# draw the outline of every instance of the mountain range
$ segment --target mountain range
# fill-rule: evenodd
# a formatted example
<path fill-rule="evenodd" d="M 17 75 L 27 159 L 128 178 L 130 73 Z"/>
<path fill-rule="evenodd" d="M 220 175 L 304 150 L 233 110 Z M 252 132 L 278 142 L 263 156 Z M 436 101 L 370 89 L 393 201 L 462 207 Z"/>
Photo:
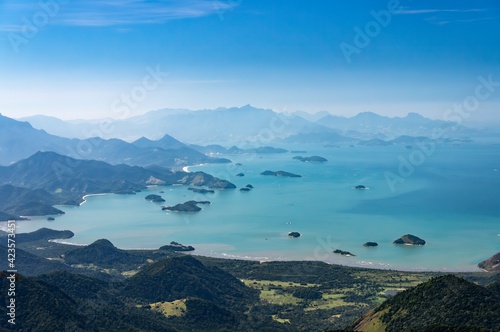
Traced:
<path fill-rule="evenodd" d="M 161 146 L 149 146 L 141 139 L 132 144 L 119 139 L 105 139 L 98 137 L 93 137 L 85 139 L 68 138 L 52 135 L 43 130 L 33 128 L 29 123 L 19 121 L 0 115 L 0 164 L 7 165 L 25 158 L 39 151 L 50 151 L 78 159 L 88 159 L 99 160 L 114 164 L 123 163 L 142 166 L 155 165 L 171 167 L 179 167 L 202 163 L 226 163 L 231 161 L 223 158 L 212 158 L 181 143 L 167 135 L 160 140 Z M 169 140 L 172 144 L 166 144 Z"/>
<path fill-rule="evenodd" d="M 243 145 L 249 142 L 260 145 L 265 145 L 272 141 L 283 139 L 295 135 L 326 134 L 334 134 L 347 137 L 344 141 L 351 139 L 371 139 L 375 138 L 392 139 L 402 135 L 417 136 L 431 136 L 436 128 L 447 131 L 450 136 L 459 137 L 477 132 L 452 122 L 428 119 L 416 113 L 410 113 L 404 117 L 388 117 L 369 112 L 365 112 L 349 118 L 336 116 L 326 112 L 311 114 L 300 112 L 289 114 L 275 112 L 269 109 L 262 109 L 246 105 L 241 107 L 223 108 L 192 111 L 181 109 L 164 109 L 125 119 L 63 121 L 59 119 L 43 116 L 33 116 L 20 119 L 28 121 L 36 128 L 64 137 L 85 139 L 94 136 L 119 138 L 128 141 L 134 141 L 144 136 L 152 140 L 158 140 L 167 133 L 183 142 L 191 144 L 204 144 Z"/>
<path fill-rule="evenodd" d="M 390 118 L 371 113 L 361 113 L 351 119 L 326 115 L 313 122 L 299 116 L 276 113 L 270 110 L 258 109 L 248 105 L 240 108 L 193 111 L 181 110 L 161 110 L 124 120 L 112 120 L 106 127 L 113 128 L 112 132 L 104 132 L 100 130 L 91 130 L 100 126 L 98 121 L 80 121 L 66 122 L 58 119 L 41 116 L 25 118 L 41 129 L 35 129 L 30 123 L 19 121 L 0 115 L 0 164 L 7 165 L 26 158 L 39 151 L 51 151 L 77 159 L 99 160 L 112 164 L 124 163 L 130 165 L 143 166 L 156 165 L 179 169 L 184 166 L 205 163 L 227 163 L 232 162 L 225 158 L 219 158 L 218 154 L 265 153 L 281 152 L 265 146 L 273 142 L 280 145 L 297 143 L 383 145 L 397 144 L 402 142 L 401 137 L 417 137 L 426 139 L 433 136 L 435 131 L 445 132 L 447 139 L 464 137 L 475 132 L 454 123 L 428 119 L 414 113 L 402 118 Z M 84 139 L 57 136 L 48 132 L 72 136 L 88 136 Z M 129 142 L 116 137 L 138 137 Z M 96 136 L 80 135 L 77 133 L 91 133 Z M 107 139 L 98 136 L 108 136 L 112 134 L 116 136 Z M 88 129 L 80 129 L 81 125 Z"/>
<path fill-rule="evenodd" d="M 385 117 L 372 112 L 363 112 L 353 117 L 349 118 L 332 115 L 327 115 L 315 121 L 314 123 L 330 128 L 335 129 L 341 135 L 363 138 L 370 138 L 366 135 L 378 134 L 378 138 L 385 138 L 392 139 L 402 135 L 411 136 L 426 136 L 431 137 L 435 135 L 433 131 L 437 129 L 458 134 L 466 134 L 471 132 L 467 128 L 452 122 L 439 120 L 428 119 L 417 113 L 410 113 L 404 117 Z"/>
<path fill-rule="evenodd" d="M 0 166 L 0 217 L 0 221 L 23 215 L 41 215 L 56 214 L 63 213 L 51 206 L 55 204 L 63 204 L 76 205 L 81 203 L 84 195 L 102 193 L 132 194 L 146 188 L 147 185 L 172 185 L 203 186 L 216 189 L 235 189 L 235 185 L 225 180 L 221 180 L 203 172 L 183 172 L 157 166 L 144 167 L 121 164 L 113 165 L 101 161 L 89 160 L 79 160 L 52 152 L 38 152 L 28 158 L 24 159 L 9 166 Z"/>

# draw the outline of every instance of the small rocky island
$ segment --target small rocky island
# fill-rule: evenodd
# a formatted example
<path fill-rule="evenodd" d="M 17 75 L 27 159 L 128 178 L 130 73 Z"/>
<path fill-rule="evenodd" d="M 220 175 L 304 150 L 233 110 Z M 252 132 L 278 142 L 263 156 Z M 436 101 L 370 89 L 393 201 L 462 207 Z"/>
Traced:
<path fill-rule="evenodd" d="M 263 172 L 262 171 L 261 175 L 271 176 L 288 177 L 293 177 L 298 178 L 296 177 L 301 177 L 301 175 L 299 175 L 292 173 L 280 170 L 281 171 L 273 171 L 267 170 Z"/>
<path fill-rule="evenodd" d="M 179 251 L 193 251 L 195 250 L 194 247 L 190 246 L 186 246 L 174 241 L 172 241 L 169 245 L 165 245 L 159 248 L 159 250 Z"/>
<path fill-rule="evenodd" d="M 246 175 L 243 173 L 239 173 L 235 175 L 238 177 L 242 177 Z"/>
<path fill-rule="evenodd" d="M 184 203 L 181 203 L 174 206 L 164 207 L 162 207 L 162 210 L 172 211 L 181 212 L 197 212 L 201 211 L 201 208 L 197 205 L 200 204 L 210 204 L 210 202 L 208 201 L 196 201 L 192 200 Z"/>
<path fill-rule="evenodd" d="M 376 242 L 367 242 L 362 245 L 365 247 L 374 247 L 378 246 L 378 243 Z"/>
<path fill-rule="evenodd" d="M 366 186 L 362 185 L 358 185 L 353 188 L 359 190 L 364 190 L 368 189 Z"/>
<path fill-rule="evenodd" d="M 486 271 L 491 272 L 500 272 L 500 252 L 499 252 L 494 255 L 488 259 L 478 264 L 478 267 Z"/>
<path fill-rule="evenodd" d="M 150 194 L 145 197 L 145 199 L 152 202 L 159 203 L 165 202 L 165 200 L 159 195 L 154 194 Z"/>
<path fill-rule="evenodd" d="M 416 236 L 410 234 L 406 234 L 401 237 L 393 242 L 393 244 L 404 245 L 425 245 L 426 243 L 426 241 Z"/>
<path fill-rule="evenodd" d="M 328 161 L 326 158 L 319 156 L 301 157 L 303 156 L 296 156 L 291 159 L 295 159 L 304 162 L 310 162 L 319 163 L 323 163 Z"/>
<path fill-rule="evenodd" d="M 244 187 L 240 188 L 240 191 L 243 192 L 247 192 L 251 191 L 251 189 L 255 188 L 250 184 L 248 184 Z"/>
<path fill-rule="evenodd" d="M 301 236 L 302 235 L 298 232 L 289 232 L 288 235 L 290 237 L 297 238 Z"/>
<path fill-rule="evenodd" d="M 211 194 L 215 193 L 215 191 L 210 189 L 198 188 L 189 187 L 188 190 L 190 190 L 194 192 L 195 193 L 206 194 L 210 193 Z"/>
<path fill-rule="evenodd" d="M 333 251 L 333 253 L 338 254 L 345 256 L 349 256 L 347 257 L 353 256 L 357 256 L 353 254 L 348 251 L 344 251 L 339 249 L 337 249 Z"/>

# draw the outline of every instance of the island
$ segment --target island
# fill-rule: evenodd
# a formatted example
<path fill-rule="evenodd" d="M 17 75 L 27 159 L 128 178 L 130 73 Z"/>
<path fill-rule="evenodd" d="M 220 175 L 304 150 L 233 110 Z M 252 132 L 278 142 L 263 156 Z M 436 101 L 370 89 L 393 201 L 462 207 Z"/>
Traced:
<path fill-rule="evenodd" d="M 238 177 L 242 177 L 246 175 L 243 173 L 239 173 L 235 175 Z"/>
<path fill-rule="evenodd" d="M 251 189 L 255 188 L 252 186 L 254 185 L 249 184 L 248 184 L 244 187 Z"/>
<path fill-rule="evenodd" d="M 303 156 L 296 156 L 291 159 L 295 159 L 304 162 L 308 162 L 321 163 L 329 161 L 326 158 L 319 156 L 301 157 Z"/>
<path fill-rule="evenodd" d="M 337 249 L 333 251 L 333 253 L 338 254 L 345 256 L 357 256 L 347 251 L 339 250 L 341 249 Z"/>
<path fill-rule="evenodd" d="M 267 154 L 284 153 L 288 153 L 288 150 L 282 148 L 278 148 L 267 146 L 263 146 L 265 147 L 260 147 L 252 149 L 247 149 L 250 153 Z"/>
<path fill-rule="evenodd" d="M 281 171 L 273 171 L 267 170 L 263 172 L 262 171 L 261 175 L 271 176 L 286 177 L 293 177 L 298 178 L 296 177 L 301 177 L 301 175 L 299 175 L 292 173 L 280 170 Z"/>
<path fill-rule="evenodd" d="M 401 237 L 393 242 L 393 244 L 404 245 L 425 245 L 426 243 L 426 241 L 416 236 L 410 234 L 406 234 Z"/>
<path fill-rule="evenodd" d="M 186 246 L 174 241 L 171 241 L 169 245 L 165 245 L 159 248 L 159 250 L 179 251 L 193 251 L 195 250 L 194 247 L 190 246 Z"/>
<path fill-rule="evenodd" d="M 499 252 L 494 255 L 488 259 L 478 264 L 478 267 L 488 272 L 500 272 L 500 252 Z"/>
<path fill-rule="evenodd" d="M 27 233 L 20 233 L 16 234 L 16 241 L 23 242 L 40 241 L 44 241 L 46 242 L 51 240 L 60 239 L 68 239 L 73 237 L 74 233 L 69 230 L 62 230 L 62 231 L 45 228 L 41 228 L 38 230 L 33 232 Z M 0 235 L 1 237 L 1 230 Z"/>
<path fill-rule="evenodd" d="M 290 237 L 297 238 L 301 236 L 302 235 L 298 232 L 294 232 L 296 231 L 292 232 L 289 232 L 288 235 Z"/>
<path fill-rule="evenodd" d="M 293 150 L 289 152 L 293 153 L 302 154 L 304 154 L 308 152 L 304 150 Z"/>
<path fill-rule="evenodd" d="M 184 203 L 181 203 L 174 206 L 162 207 L 162 210 L 172 211 L 179 212 L 198 212 L 202 210 L 199 206 L 198 208 L 198 204 L 210 204 L 210 202 L 208 201 L 197 201 L 191 200 Z"/>
<path fill-rule="evenodd" d="M 233 146 L 228 149 L 227 149 L 226 153 L 233 154 L 247 154 L 251 153 L 260 154 L 269 154 L 288 153 L 289 151 L 285 149 L 266 146 L 262 147 L 245 149 L 239 148 L 235 146 Z"/>
<path fill-rule="evenodd" d="M 362 245 L 365 247 L 374 247 L 378 246 L 378 243 L 376 242 L 367 242 Z"/>
<path fill-rule="evenodd" d="M 354 187 L 354 189 L 361 190 L 369 189 L 365 186 L 363 185 L 358 185 Z"/>
<path fill-rule="evenodd" d="M 56 219 L 53 217 L 49 217 L 48 216 L 47 221 L 53 221 Z"/>
<path fill-rule="evenodd" d="M 145 197 L 145 199 L 152 202 L 159 203 L 165 202 L 165 201 L 160 195 L 150 194 Z"/>
<path fill-rule="evenodd" d="M 198 188 L 189 187 L 188 190 L 190 190 L 194 192 L 195 193 L 208 194 L 208 193 L 212 194 L 216 192 L 215 191 L 210 189 Z"/>
<path fill-rule="evenodd" d="M 242 192 L 247 192 L 251 191 L 251 188 L 245 187 L 238 189 Z"/>

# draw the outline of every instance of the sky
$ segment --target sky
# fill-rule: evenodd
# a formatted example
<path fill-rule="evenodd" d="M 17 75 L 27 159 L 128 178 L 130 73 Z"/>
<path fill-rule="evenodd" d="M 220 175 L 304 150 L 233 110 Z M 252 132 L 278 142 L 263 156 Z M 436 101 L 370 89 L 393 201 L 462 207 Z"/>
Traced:
<path fill-rule="evenodd" d="M 374 0 L 151 0 L 12 0 L 0 2 L 0 114 L 16 118 L 37 114 L 67 119 L 124 118 L 163 108 L 204 109 L 250 105 L 282 112 L 304 111 L 312 113 L 326 111 L 338 115 L 349 116 L 368 111 L 390 116 L 403 116 L 410 112 L 417 112 L 431 118 L 445 119 L 452 114 L 471 121 L 500 121 L 500 2 L 493 0 L 460 1 Z"/>

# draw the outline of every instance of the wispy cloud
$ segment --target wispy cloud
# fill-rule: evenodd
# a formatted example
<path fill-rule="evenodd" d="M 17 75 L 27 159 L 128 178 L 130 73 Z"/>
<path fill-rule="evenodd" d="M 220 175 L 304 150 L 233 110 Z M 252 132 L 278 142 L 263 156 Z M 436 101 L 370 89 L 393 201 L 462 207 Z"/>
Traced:
<path fill-rule="evenodd" d="M 72 26 L 101 27 L 117 26 L 122 27 L 149 24 L 161 24 L 173 20 L 204 17 L 211 15 L 220 15 L 237 7 L 241 1 L 216 0 L 92 0 L 85 1 L 71 1 L 66 4 L 61 4 L 59 9 L 51 19 L 52 24 Z M 21 27 L 23 18 L 32 16 L 38 11 L 43 10 L 35 1 L 7 1 L 2 7 L 3 17 L 0 29 L 4 31 L 15 29 L 16 23 Z"/>
<path fill-rule="evenodd" d="M 487 10 L 485 9 L 403 9 L 395 12 L 396 15 L 417 15 L 421 14 L 438 13 L 464 13 L 479 12 L 483 12 Z"/>
<path fill-rule="evenodd" d="M 491 16 L 491 12 L 489 9 L 481 8 L 453 9 L 437 9 L 433 8 L 427 9 L 416 9 L 404 8 L 395 12 L 395 15 L 419 15 L 424 16 L 424 20 L 432 24 L 443 25 L 454 23 L 472 23 L 480 21 L 491 20 L 496 18 Z"/>
<path fill-rule="evenodd" d="M 483 17 L 467 19 L 456 19 L 452 20 L 439 18 L 435 17 L 432 17 L 425 20 L 429 21 L 428 22 L 439 25 L 445 25 L 453 23 L 472 23 L 482 21 L 496 20 L 499 18 L 493 17 Z"/>

